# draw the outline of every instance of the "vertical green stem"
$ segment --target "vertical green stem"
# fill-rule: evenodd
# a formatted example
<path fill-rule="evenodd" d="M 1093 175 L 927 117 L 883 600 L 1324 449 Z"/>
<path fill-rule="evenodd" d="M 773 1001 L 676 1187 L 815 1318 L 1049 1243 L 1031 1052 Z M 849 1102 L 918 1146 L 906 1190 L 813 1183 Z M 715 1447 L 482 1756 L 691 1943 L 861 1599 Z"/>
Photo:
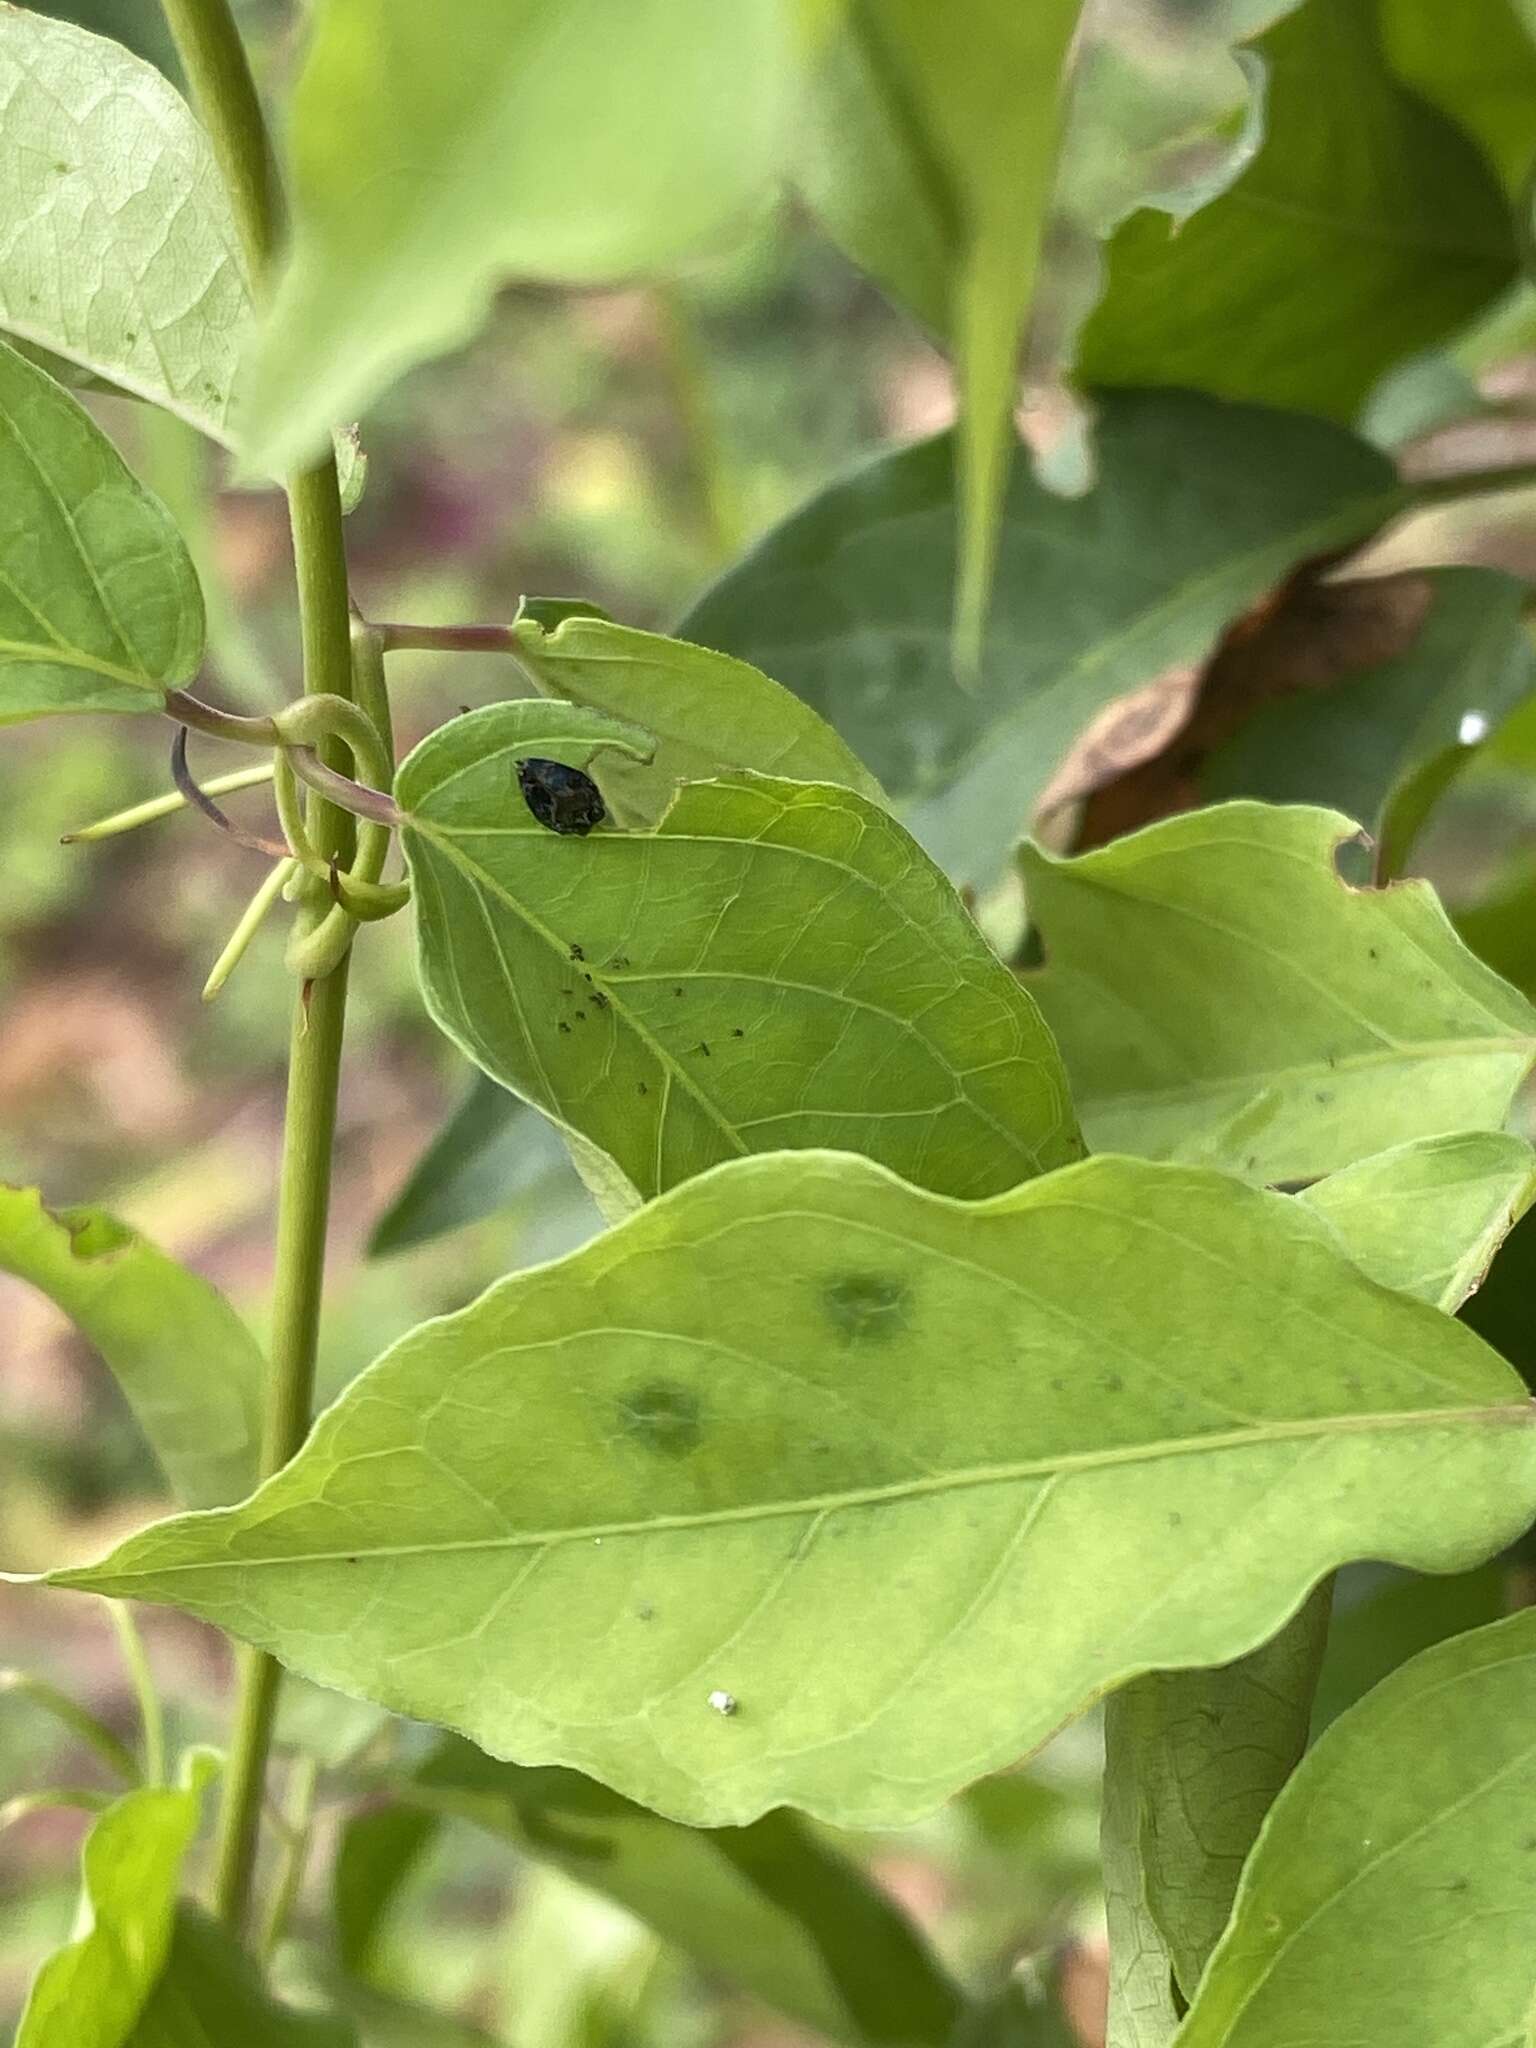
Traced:
<path fill-rule="evenodd" d="M 300 992 L 294 1006 L 279 1204 L 271 1348 L 262 1470 L 273 1473 L 296 1452 L 309 1427 L 325 1254 L 337 1085 L 345 1017 L 347 966 L 345 955 L 335 970 Z M 263 289 L 279 236 L 282 208 L 270 145 L 247 58 L 227 0 L 163 0 L 165 14 L 232 200 L 255 286 Z M 351 696 L 350 624 L 340 499 L 334 459 L 329 456 L 290 480 L 288 488 L 301 619 L 305 691 Z M 214 1895 L 221 1918 L 238 1933 L 247 1925 L 279 1679 L 278 1666 L 266 1656 L 246 1652 L 221 1810 Z M 317 844 L 345 859 L 351 844 L 351 821 L 325 805 L 311 824 Z"/>
<path fill-rule="evenodd" d="M 128 1604 L 109 1600 L 107 1606 L 134 1692 L 140 1717 L 144 1756 L 144 1780 L 150 1787 L 166 1784 L 166 1751 L 164 1721 L 160 1700 L 142 1640 Z"/>

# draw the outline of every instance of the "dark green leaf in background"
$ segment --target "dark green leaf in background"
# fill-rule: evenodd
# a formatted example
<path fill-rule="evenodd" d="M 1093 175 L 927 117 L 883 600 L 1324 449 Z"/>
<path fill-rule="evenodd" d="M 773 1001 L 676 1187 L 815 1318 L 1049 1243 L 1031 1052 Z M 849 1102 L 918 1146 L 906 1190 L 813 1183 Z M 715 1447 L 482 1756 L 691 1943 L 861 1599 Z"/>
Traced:
<path fill-rule="evenodd" d="M 1077 859 L 1056 859 L 1030 847 L 1023 858 L 1031 908 L 1044 945 L 1045 966 L 1025 977 L 1059 1042 L 1092 1145 L 1218 1164 L 1255 1181 L 1309 1180 L 1411 1139 L 1500 1126 L 1536 1052 L 1536 1011 L 1461 945 L 1429 885 L 1415 882 L 1380 891 L 1351 889 L 1336 874 L 1333 854 L 1354 828 L 1332 812 L 1236 803 L 1171 818 Z"/>
<path fill-rule="evenodd" d="M 503 1282 L 462 1313 L 421 1326 L 346 1389 L 293 1462 L 242 1507 L 167 1521 L 132 1538 L 102 1565 L 51 1575 L 56 1584 L 174 1604 L 251 1639 L 314 1679 L 469 1733 L 491 1753 L 579 1768 L 657 1811 L 700 1824 L 738 1823 L 790 1803 L 844 1825 L 901 1823 L 1032 1748 L 1093 1698 L 1144 1671 L 1231 1662 L 1274 1634 L 1324 1573 L 1361 1555 L 1442 1571 L 1468 1569 L 1510 1539 L 1536 1512 L 1536 1428 L 1517 1376 L 1450 1318 L 1364 1278 L 1302 1205 L 1206 1172 L 1104 1158 L 1044 1176 L 983 1205 L 925 1195 L 853 1156 L 800 1154 L 734 1162 L 676 1189 L 570 1258 Z"/>
<path fill-rule="evenodd" d="M 613 1160 L 629 1186 L 647 1198 L 714 1163 L 756 1151 L 829 1145 L 858 1150 L 944 1193 L 994 1193 L 1081 1154 L 1058 1055 L 1028 998 L 985 945 L 949 885 L 886 812 L 849 790 L 752 776 L 685 785 L 655 833 L 598 830 L 588 838 L 554 835 L 535 822 L 517 792 L 514 761 L 532 754 L 587 763 L 602 784 L 604 739 L 619 728 L 590 711 L 527 700 L 489 707 L 438 729 L 403 763 L 397 783 L 416 894 L 422 981 L 433 1017 L 471 1059 Z"/>
<path fill-rule="evenodd" d="M 0 725 L 54 712 L 159 711 L 167 687 L 188 682 L 202 657 L 203 615 L 197 580 L 183 543 L 159 502 L 137 484 L 112 446 L 73 397 L 9 348 L 0 343 Z"/>
<path fill-rule="evenodd" d="M 1378 0 L 1383 47 L 1398 76 L 1474 136 L 1512 194 L 1518 193 L 1536 157 L 1532 110 L 1536 102 L 1536 41 L 1521 14 L 1519 0 L 1461 0 L 1450 9 L 1432 0 Z"/>
<path fill-rule="evenodd" d="M 1083 332 L 1079 370 L 1088 383 L 1190 386 L 1218 394 L 1350 418 L 1384 370 L 1468 325 L 1515 275 L 1514 243 L 1507 207 L 1491 170 L 1467 135 L 1395 79 L 1378 44 L 1375 0 L 1310 0 L 1256 44 L 1269 69 L 1265 139 L 1255 159 L 1233 186 L 1173 232 L 1168 218 L 1144 211 L 1120 229 L 1108 247 L 1108 289 Z"/>
<path fill-rule="evenodd" d="M 951 447 L 943 438 L 889 455 L 831 487 L 770 535 L 691 610 L 678 629 L 683 638 L 742 657 L 794 690 L 828 720 L 878 777 L 919 838 L 958 882 L 992 882 L 1074 744 L 1113 700 L 1207 656 L 1226 627 L 1303 558 L 1367 535 L 1402 501 L 1390 463 L 1350 435 L 1322 422 L 1180 393 L 1104 394 L 1098 430 L 1098 488 L 1079 500 L 1053 495 L 1016 458 L 1003 514 L 996 593 L 974 691 L 955 685 L 949 630 L 956 541 Z"/>
<path fill-rule="evenodd" d="M 122 2037 L 122 2048 L 357 2048 L 358 2036 L 348 2023 L 332 2016 L 302 2011 L 274 1999 L 254 1963 L 232 1934 L 194 1906 L 182 1902 L 176 1909 L 168 1952 L 152 1992 L 131 2031 Z"/>

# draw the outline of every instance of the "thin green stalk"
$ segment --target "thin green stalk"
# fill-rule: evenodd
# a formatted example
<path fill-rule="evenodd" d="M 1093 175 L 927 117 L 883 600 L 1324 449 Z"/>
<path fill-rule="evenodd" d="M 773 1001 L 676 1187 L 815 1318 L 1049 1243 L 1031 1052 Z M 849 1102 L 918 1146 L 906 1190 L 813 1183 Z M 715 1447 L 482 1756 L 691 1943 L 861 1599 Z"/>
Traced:
<path fill-rule="evenodd" d="M 273 1892 L 261 1944 L 262 1958 L 270 1962 L 285 1932 L 303 1884 L 312 1839 L 314 1807 L 318 1768 L 314 1757 L 300 1756 L 293 1763 L 284 1818 L 286 1833 L 281 1874 Z"/>
<path fill-rule="evenodd" d="M 187 799 L 180 791 L 170 791 L 61 835 L 61 844 L 90 843 L 129 832 L 187 808 Z M 273 763 L 267 762 L 211 778 L 201 784 L 206 795 L 215 796 L 236 792 L 272 781 Z"/>
<path fill-rule="evenodd" d="M 2 1670 L 0 1674 L 0 1695 L 10 1694 L 25 1700 L 54 1719 L 72 1735 L 93 1749 L 106 1765 L 129 1785 L 134 1786 L 141 1782 L 138 1763 L 126 1746 L 95 1716 L 46 1680 L 18 1670 Z"/>
<path fill-rule="evenodd" d="M 134 1691 L 140 1719 L 144 1753 L 144 1780 L 151 1787 L 166 1783 L 166 1750 L 163 1711 L 143 1641 L 126 1602 L 109 1600 L 106 1604 Z"/>
<path fill-rule="evenodd" d="M 331 1179 L 331 1156 L 347 988 L 347 951 L 343 944 L 325 976 L 300 990 L 293 1013 L 278 1220 L 272 1332 L 262 1470 L 273 1473 L 299 1449 L 310 1422 Z M 165 14 L 232 200 L 258 294 L 266 282 L 281 229 L 281 204 L 270 145 L 247 58 L 227 0 L 163 0 Z M 289 481 L 288 490 L 301 624 L 305 692 L 351 697 L 350 619 L 340 497 L 334 458 L 329 455 Z M 279 1678 L 278 1666 L 266 1656 L 246 1652 L 221 1810 L 214 1895 L 221 1918 L 238 1934 L 247 1926 Z M 323 852 L 348 863 L 354 838 L 351 818 L 317 799 L 310 835 Z"/>

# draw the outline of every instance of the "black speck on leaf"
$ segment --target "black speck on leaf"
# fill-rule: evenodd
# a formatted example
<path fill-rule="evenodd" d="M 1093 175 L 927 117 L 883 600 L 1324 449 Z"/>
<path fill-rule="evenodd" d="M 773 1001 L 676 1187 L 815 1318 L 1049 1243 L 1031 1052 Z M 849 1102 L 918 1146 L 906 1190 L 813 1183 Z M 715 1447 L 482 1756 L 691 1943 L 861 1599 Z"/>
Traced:
<path fill-rule="evenodd" d="M 700 1054 L 706 1057 L 711 1056 L 710 1048 L 707 1042 L 701 1040 L 696 1049 Z"/>
<path fill-rule="evenodd" d="M 570 1034 L 572 1027 L 568 1022 L 562 1019 L 558 1021 L 558 1027 L 559 1032 L 566 1035 Z"/>
<path fill-rule="evenodd" d="M 584 950 L 580 944 L 573 942 L 569 949 L 569 957 L 575 961 L 581 961 L 585 959 Z"/>

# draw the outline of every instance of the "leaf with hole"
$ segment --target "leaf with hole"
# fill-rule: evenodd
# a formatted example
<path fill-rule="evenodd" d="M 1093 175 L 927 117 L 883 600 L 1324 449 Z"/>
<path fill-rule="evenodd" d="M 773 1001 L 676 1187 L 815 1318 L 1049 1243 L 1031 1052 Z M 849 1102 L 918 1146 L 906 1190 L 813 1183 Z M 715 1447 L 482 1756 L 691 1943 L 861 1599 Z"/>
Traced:
<path fill-rule="evenodd" d="M 1321 1576 L 1351 1556 L 1457 1571 L 1493 1553 L 1536 1513 L 1536 1427 L 1517 1376 L 1452 1319 L 1368 1281 L 1303 1206 L 1204 1171 L 1106 1157 L 1043 1176 L 981 1205 L 920 1192 L 857 1156 L 813 1153 L 737 1161 L 686 1183 L 566 1260 L 502 1282 L 468 1309 L 415 1330 L 345 1391 L 292 1463 L 240 1508 L 174 1519 L 137 1534 L 100 1565 L 52 1574 L 50 1583 L 174 1604 L 250 1639 L 316 1680 L 465 1732 L 491 1754 L 578 1768 L 669 1817 L 720 1826 L 790 1803 L 843 1825 L 900 1824 L 1034 1747 L 1095 1697 L 1146 1670 L 1228 1662 L 1271 1636 Z"/>
<path fill-rule="evenodd" d="M 427 738 L 400 768 L 396 789 L 416 896 L 421 981 L 434 1019 L 473 1061 L 613 1161 L 628 1186 L 646 1198 L 724 1159 L 772 1149 L 832 1145 L 860 1151 L 943 1193 L 991 1194 L 1081 1153 L 1056 1049 L 1027 996 L 985 945 L 953 891 L 894 820 L 854 790 L 744 775 L 684 785 L 655 832 L 599 830 L 580 840 L 541 829 L 515 791 L 515 760 L 530 755 L 565 759 L 604 782 L 607 737 L 630 730 L 587 710 L 521 700 L 460 717 Z"/>
<path fill-rule="evenodd" d="M 36 1287 L 58 1305 L 102 1356 L 121 1388 L 182 1505 L 192 1507 L 219 1505 L 240 1498 L 255 1484 L 265 1363 L 255 1340 L 221 1294 L 101 1208 L 47 1209 L 36 1191 L 0 1186 L 0 1268 Z"/>
<path fill-rule="evenodd" d="M 1255 159 L 1229 190 L 1177 226 L 1149 210 L 1131 217 L 1108 244 L 1106 291 L 1081 336 L 1079 371 L 1091 383 L 1175 386 L 1350 419 L 1383 372 L 1463 328 L 1513 280 L 1517 268 L 1509 210 L 1492 172 L 1467 135 L 1394 79 L 1380 49 L 1375 0 L 1332 0 L 1298 8 L 1255 44 L 1268 69 L 1266 134 Z"/>
<path fill-rule="evenodd" d="M 190 680 L 202 656 L 203 612 L 197 580 L 183 543 L 162 506 L 135 481 L 110 443 L 72 396 L 9 348 L 0 343 L 0 726 L 54 712 L 160 711 L 167 688 Z"/>
<path fill-rule="evenodd" d="M 1427 883 L 1400 883 L 1385 891 L 1351 889 L 1337 877 L 1333 854 L 1356 828 L 1333 812 L 1237 803 L 1175 817 L 1074 860 L 1026 848 L 1023 871 L 1047 964 L 1025 977 L 1061 1045 L 1091 1144 L 1156 1157 L 1209 1161 L 1256 1181 L 1308 1180 L 1409 1140 L 1501 1126 L 1536 1053 L 1536 1011 L 1461 945 Z"/>
<path fill-rule="evenodd" d="M 1016 458 L 1002 515 L 996 595 L 973 689 L 957 688 L 949 644 L 956 542 L 952 450 L 944 438 L 896 452 L 834 484 L 767 537 L 690 610 L 677 630 L 686 639 L 739 656 L 788 685 L 836 728 L 887 790 L 920 840 L 958 882 L 992 883 L 1070 750 L 1109 705 L 1176 669 L 1204 660 L 1225 630 L 1305 557 L 1365 536 L 1405 502 L 1389 462 L 1353 436 L 1324 422 L 1223 403 L 1191 393 L 1122 393 L 1101 398 L 1098 487 L 1078 500 L 1052 494 Z"/>

